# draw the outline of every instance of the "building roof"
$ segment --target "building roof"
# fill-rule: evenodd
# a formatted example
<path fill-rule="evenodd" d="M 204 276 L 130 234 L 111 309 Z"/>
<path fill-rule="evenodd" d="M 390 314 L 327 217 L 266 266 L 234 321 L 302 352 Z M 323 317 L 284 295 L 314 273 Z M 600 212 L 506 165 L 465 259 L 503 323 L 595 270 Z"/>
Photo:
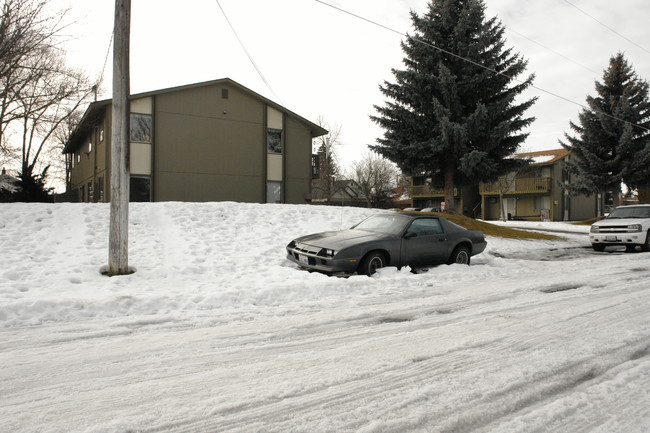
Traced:
<path fill-rule="evenodd" d="M 520 158 L 527 158 L 532 160 L 530 165 L 551 165 L 565 157 L 570 153 L 567 149 L 562 148 L 560 149 L 546 150 L 534 152 L 520 153 L 515 155 L 515 157 Z"/>
<path fill-rule="evenodd" d="M 249 94 L 255 98 L 261 100 L 268 105 L 278 110 L 286 113 L 310 129 L 312 137 L 316 137 L 327 134 L 328 131 L 267 98 L 266 98 L 229 78 L 223 78 L 214 80 L 162 89 L 136 94 L 130 96 L 131 100 L 190 89 L 221 84 L 227 84 Z M 104 99 L 106 100 L 96 101 L 91 103 L 84 114 L 79 124 L 75 130 L 71 135 L 63 150 L 63 153 L 71 153 L 75 148 L 93 122 L 99 118 L 112 103 L 112 99 Z"/>

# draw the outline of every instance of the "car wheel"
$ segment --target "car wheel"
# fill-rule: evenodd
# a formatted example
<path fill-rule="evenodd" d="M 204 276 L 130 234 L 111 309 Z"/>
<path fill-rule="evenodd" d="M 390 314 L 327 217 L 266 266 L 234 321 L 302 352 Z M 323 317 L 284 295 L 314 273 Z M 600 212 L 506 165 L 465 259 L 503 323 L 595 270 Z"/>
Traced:
<path fill-rule="evenodd" d="M 453 251 L 448 263 L 451 264 L 461 264 L 470 265 L 470 251 L 468 247 L 464 246 L 458 246 Z"/>
<path fill-rule="evenodd" d="M 644 252 L 650 252 L 650 230 L 649 230 L 647 235 L 645 245 L 644 243 L 641 247 L 641 250 Z"/>
<path fill-rule="evenodd" d="M 603 252 L 605 249 L 605 245 L 599 244 L 592 244 L 592 248 L 596 251 L 599 252 Z"/>
<path fill-rule="evenodd" d="M 375 251 L 367 254 L 362 260 L 357 270 L 357 274 L 365 275 L 369 276 L 374 274 L 377 269 L 383 268 L 386 264 L 384 255 L 380 252 Z"/>
<path fill-rule="evenodd" d="M 636 250 L 636 245 L 626 245 L 626 252 L 635 252 Z"/>

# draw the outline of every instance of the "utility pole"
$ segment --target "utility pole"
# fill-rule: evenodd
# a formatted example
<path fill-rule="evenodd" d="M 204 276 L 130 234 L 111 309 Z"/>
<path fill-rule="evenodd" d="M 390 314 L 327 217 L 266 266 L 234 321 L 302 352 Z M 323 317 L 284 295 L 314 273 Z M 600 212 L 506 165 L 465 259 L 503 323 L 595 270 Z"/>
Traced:
<path fill-rule="evenodd" d="M 129 102 L 130 86 L 129 63 L 130 19 L 131 0 L 115 0 L 115 7 L 113 69 L 112 129 L 111 134 L 111 183 L 108 276 L 128 274 L 128 219 L 130 174 L 129 173 L 129 155 L 130 127 L 129 123 L 130 109 Z"/>

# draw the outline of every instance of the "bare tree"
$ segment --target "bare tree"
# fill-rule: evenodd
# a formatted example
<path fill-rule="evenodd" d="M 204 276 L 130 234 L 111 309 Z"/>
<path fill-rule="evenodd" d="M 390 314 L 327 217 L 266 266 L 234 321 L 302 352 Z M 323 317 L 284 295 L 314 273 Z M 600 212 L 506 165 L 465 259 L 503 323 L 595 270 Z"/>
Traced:
<path fill-rule="evenodd" d="M 337 181 L 339 174 L 339 166 L 337 162 L 337 155 L 334 146 L 341 144 L 340 140 L 341 134 L 341 126 L 337 124 L 329 125 L 321 115 L 317 120 L 317 124 L 327 130 L 327 134 L 315 138 L 313 144 L 313 149 L 318 156 L 319 170 L 319 178 L 313 182 L 312 190 L 319 196 L 327 201 L 331 201 L 333 196 L 338 192 Z"/>
<path fill-rule="evenodd" d="M 7 151 L 5 140 L 7 129 L 14 121 L 22 119 L 25 114 L 21 106 L 20 101 L 33 79 L 42 73 L 38 68 L 43 65 L 40 59 L 49 56 L 54 49 L 56 43 L 55 36 L 64 28 L 61 24 L 64 12 L 56 16 L 49 15 L 43 12 L 48 0 L 4 0 L 2 6 L 2 15 L 0 20 L 0 149 Z"/>
<path fill-rule="evenodd" d="M 64 157 L 63 161 L 60 159 L 61 153 L 61 149 L 67 144 L 76 128 L 81 122 L 83 114 L 80 110 L 71 112 L 69 118 L 68 116 L 54 133 L 54 140 L 56 141 L 56 145 L 47 150 L 49 158 L 55 162 L 52 167 L 54 171 L 52 174 L 58 181 L 65 181 L 66 191 L 71 191 L 70 178 L 70 166 L 69 161 Z"/>
<path fill-rule="evenodd" d="M 513 192 L 516 186 L 516 182 L 517 172 L 512 172 L 502 176 L 495 182 L 495 186 L 499 194 L 499 209 L 500 217 L 503 222 L 507 220 L 505 213 L 504 203 L 504 195 L 509 192 Z"/>
<path fill-rule="evenodd" d="M 368 152 L 362 159 L 353 163 L 351 177 L 359 186 L 366 199 L 368 207 L 377 207 L 385 200 L 389 197 L 396 185 L 399 175 L 399 171 L 393 163 L 373 152 Z"/>
<path fill-rule="evenodd" d="M 92 96 L 92 89 L 83 73 L 65 68 L 62 57 L 52 52 L 50 56 L 42 58 L 37 68 L 41 73 L 35 76 L 16 103 L 22 112 L 21 123 L 15 128 L 21 132 L 21 171 L 24 176 L 31 176 L 41 163 L 42 157 L 47 155 L 47 150 L 53 147 L 60 149 L 60 144 L 56 139 L 57 132 L 61 129 L 66 129 L 68 125 L 67 121 L 75 113 L 79 112 L 82 106 Z"/>
<path fill-rule="evenodd" d="M 0 151 L 4 156 L 15 155 L 20 159 L 21 177 L 32 177 L 36 170 L 46 174 L 49 161 L 41 162 L 51 156 L 50 149 L 58 144 L 54 138 L 58 131 L 92 94 L 92 87 L 83 73 L 66 67 L 60 47 L 61 41 L 59 34 L 65 28 L 63 21 L 67 11 L 61 11 L 54 14 L 45 10 L 50 0 L 4 0 L 2 6 L 2 17 L 0 21 Z M 10 130 L 16 141 L 7 140 Z"/>

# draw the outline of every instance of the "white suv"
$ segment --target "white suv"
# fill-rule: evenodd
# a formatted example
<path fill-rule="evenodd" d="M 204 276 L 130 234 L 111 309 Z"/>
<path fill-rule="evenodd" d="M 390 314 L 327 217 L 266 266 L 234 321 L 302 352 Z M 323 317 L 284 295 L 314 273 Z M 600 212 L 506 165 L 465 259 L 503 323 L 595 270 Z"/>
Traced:
<path fill-rule="evenodd" d="M 590 241 L 594 250 L 603 252 L 606 246 L 625 246 L 627 251 L 634 251 L 638 245 L 642 251 L 650 251 L 650 204 L 638 205 L 621 206 L 616 208 L 605 218 L 593 224 L 590 230 Z"/>

